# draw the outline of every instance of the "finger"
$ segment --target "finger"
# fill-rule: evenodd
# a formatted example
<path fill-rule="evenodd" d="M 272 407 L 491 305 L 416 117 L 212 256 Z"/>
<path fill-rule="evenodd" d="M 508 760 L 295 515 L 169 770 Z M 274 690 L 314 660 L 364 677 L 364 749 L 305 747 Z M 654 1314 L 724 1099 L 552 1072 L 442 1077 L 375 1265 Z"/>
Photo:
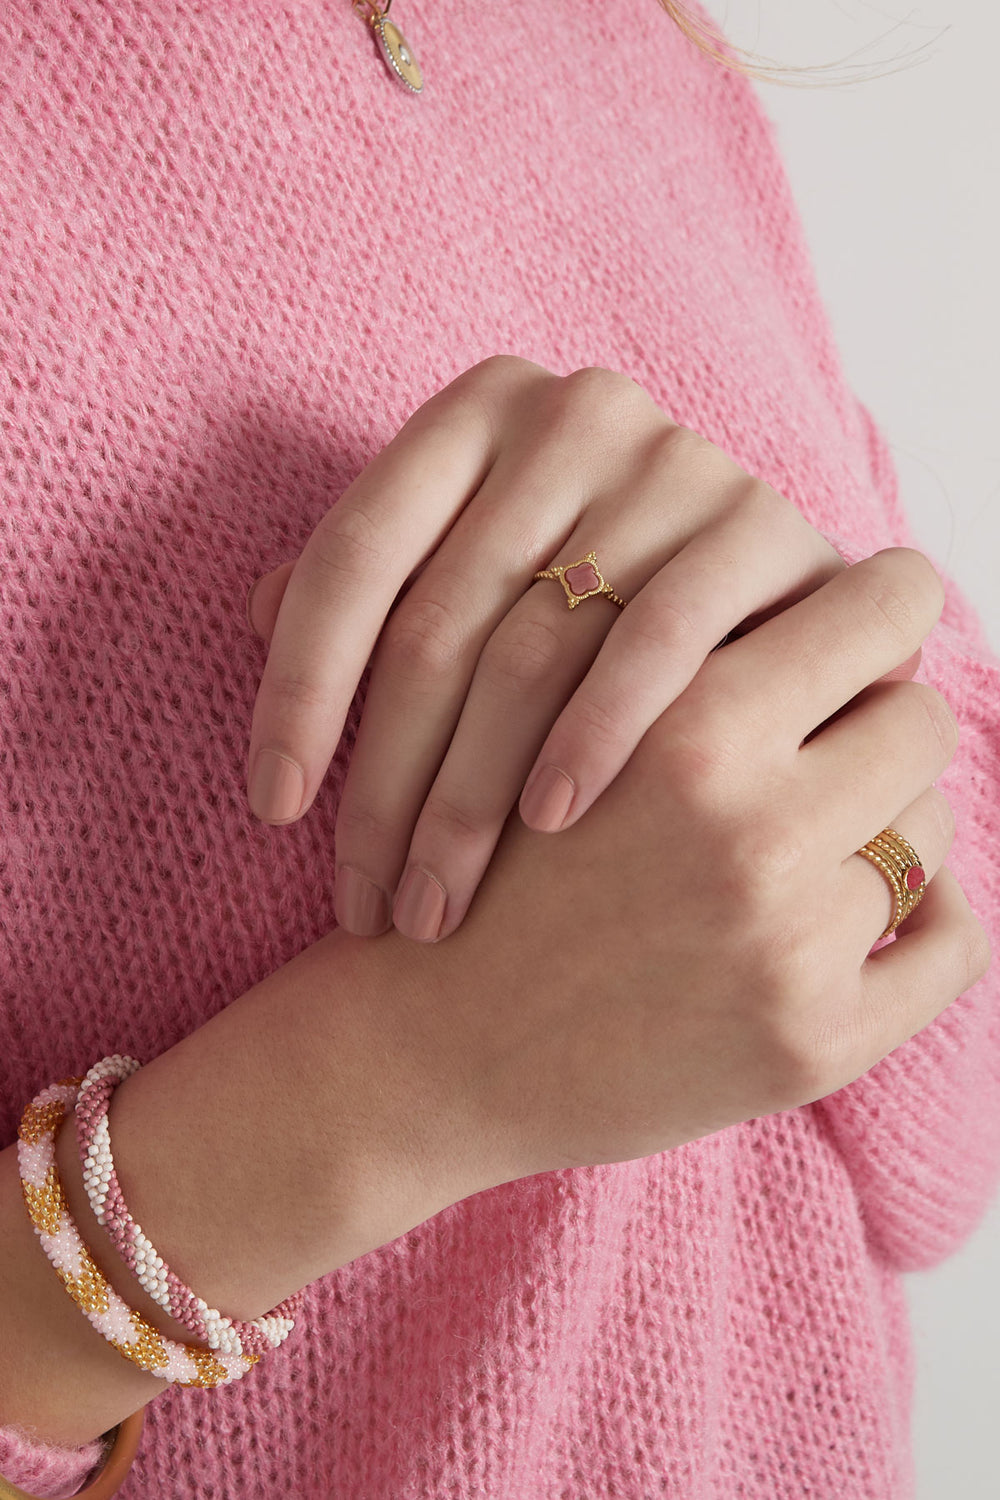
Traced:
<path fill-rule="evenodd" d="M 577 685 L 606 634 L 614 607 L 596 598 L 586 619 L 568 618 L 558 599 L 548 600 L 549 620 L 535 618 L 537 599 L 523 612 L 517 606 L 492 636 L 479 661 L 462 713 L 442 764 L 417 819 L 393 911 L 393 921 L 401 934 L 421 940 L 445 938 L 461 924 L 490 860 L 532 762 L 552 720 Z M 436 888 L 446 893 L 446 907 L 432 887 L 408 873 L 414 868 L 433 876 Z"/>
<path fill-rule="evenodd" d="M 581 458 L 579 420 L 567 425 L 558 402 L 536 402 L 530 416 L 537 425 L 538 443 L 517 442 L 500 453 L 467 512 L 459 516 L 420 579 L 387 623 L 376 649 L 360 730 L 341 797 L 336 832 L 338 921 L 350 931 L 371 936 L 385 894 L 396 890 L 421 808 L 432 791 L 434 800 L 423 831 L 434 821 L 439 828 L 426 872 L 449 890 L 449 914 L 459 893 L 451 889 L 449 872 L 436 867 L 444 826 L 450 826 L 465 870 L 483 869 L 542 738 L 589 664 L 616 617 L 614 605 L 597 598 L 581 613 L 570 613 L 560 584 L 550 584 L 552 600 L 522 624 L 513 650 L 487 654 L 495 698 L 487 715 L 472 714 L 480 731 L 485 717 L 500 727 L 477 741 L 474 776 L 451 775 L 451 790 L 435 782 L 458 727 L 480 660 L 494 634 L 522 604 L 534 572 L 547 563 L 577 523 L 591 487 L 604 483 L 609 443 Z M 650 543 L 667 559 L 679 544 L 663 515 L 662 492 L 657 512 L 650 507 Z M 658 563 L 633 544 L 634 559 L 622 558 L 623 588 L 638 588 Z M 614 533 L 622 531 L 619 504 Z M 464 895 L 470 901 L 478 875 Z"/>
<path fill-rule="evenodd" d="M 888 877 L 866 858 L 854 851 L 842 864 L 840 882 L 842 899 L 836 909 L 844 914 L 845 930 L 855 936 L 859 962 L 880 939 L 895 915 L 895 896 Z M 954 817 L 948 800 L 935 788 L 928 788 L 901 810 L 887 815 L 885 810 L 866 831 L 860 847 L 889 827 L 907 841 L 917 854 L 928 886 L 947 858 L 955 832 Z M 895 931 L 900 932 L 910 919 L 906 918 Z M 926 893 L 914 911 L 926 900 Z"/>
<path fill-rule="evenodd" d="M 723 703 L 728 722 L 741 722 L 746 733 L 797 745 L 877 678 L 903 664 L 929 634 L 940 614 L 945 596 L 941 581 L 927 557 L 911 548 L 890 548 L 844 569 L 814 592 L 714 654 L 692 696 L 692 705 L 706 694 Z"/>
<path fill-rule="evenodd" d="M 820 837 L 844 859 L 874 835 L 890 816 L 917 799 L 944 771 L 956 751 L 960 730 L 944 696 L 928 685 L 896 681 L 875 683 L 858 696 L 836 720 L 818 732 L 798 753 L 798 770 L 804 779 L 806 805 L 816 808 L 825 832 Z M 850 787 L 851 797 L 829 798 L 828 789 Z"/>
<path fill-rule="evenodd" d="M 249 752 L 251 810 L 265 822 L 289 822 L 301 815 L 314 799 L 341 735 L 348 709 L 394 599 L 410 574 L 435 550 L 454 519 L 475 492 L 492 463 L 494 436 L 482 399 L 465 399 L 460 378 L 428 400 L 353 482 L 312 533 L 286 584 L 274 624 L 271 644 L 254 707 Z M 275 764 L 298 768 L 288 779 L 290 795 L 284 806 L 261 750 L 275 751 Z"/>
<path fill-rule="evenodd" d="M 846 567 L 837 553 L 802 517 L 793 505 L 765 486 L 759 486 L 755 501 L 744 499 L 737 509 L 699 531 L 629 602 L 610 631 L 595 661 L 544 741 L 520 799 L 520 812 L 527 825 L 539 831 L 553 831 L 573 824 L 619 773 L 652 723 L 690 683 L 713 648 L 726 633 L 754 614 L 801 599 Z M 586 539 L 594 544 L 594 510 L 562 549 L 566 563 L 581 555 Z M 537 588 L 551 588 L 549 581 L 539 581 Z"/>
<path fill-rule="evenodd" d="M 887 943 L 866 957 L 860 967 L 857 995 L 833 994 L 829 1004 L 815 1008 L 812 1018 L 814 1033 L 809 1047 L 813 1076 L 823 1080 L 821 1089 L 810 1092 L 810 1099 L 825 1097 L 854 1081 L 927 1026 L 988 971 L 991 955 L 988 941 L 959 884 L 946 865 L 937 870 L 920 903 Z"/>
<path fill-rule="evenodd" d="M 567 612 L 561 587 L 529 590 L 498 626 L 480 660 L 451 743 L 415 827 L 406 863 L 422 874 L 404 876 L 392 915 L 398 931 L 425 940 L 445 937 L 459 926 L 487 867 L 528 768 L 553 721 L 596 656 L 600 663 L 632 610 L 640 615 L 655 583 L 669 602 L 662 620 L 653 617 L 640 632 L 643 653 L 624 647 L 621 681 L 613 679 L 611 717 L 626 705 L 640 718 L 626 722 L 623 739 L 603 781 L 589 788 L 590 802 L 616 774 L 672 694 L 680 691 L 727 628 L 784 596 L 799 597 L 845 566 L 839 556 L 801 517 L 791 504 L 769 491 L 765 510 L 741 500 L 739 512 L 724 524 L 706 528 L 646 584 L 621 616 L 610 614 L 598 599 Z M 605 507 L 591 506 L 585 527 L 568 539 L 562 550 L 566 563 L 580 560 L 587 537 L 602 549 L 601 516 L 608 533 L 603 555 L 611 555 L 622 530 L 622 505 L 615 497 Z M 573 763 L 597 758 L 593 746 L 575 744 Z M 680 613 L 692 621 L 690 628 L 677 634 L 675 651 L 670 629 Z M 662 516 L 650 515 L 655 537 L 663 532 Z M 571 796 L 573 788 L 562 771 L 558 777 Z"/>
<path fill-rule="evenodd" d="M 436 931 L 426 918 L 426 902 L 416 901 L 420 921 L 409 919 L 415 896 L 399 907 L 399 931 L 423 941 L 445 936 L 461 922 L 542 738 L 604 640 L 616 610 L 606 601 L 596 599 L 584 618 L 574 618 L 553 599 L 543 619 L 523 619 L 510 631 L 509 598 L 496 597 L 485 587 L 477 591 L 476 608 L 489 611 L 484 619 L 468 621 L 469 637 L 459 646 L 460 599 L 442 609 L 420 594 L 379 641 L 359 732 L 341 797 L 336 833 L 337 865 L 335 907 L 339 924 L 362 936 L 381 931 L 381 906 L 372 906 L 371 882 L 385 895 L 398 891 L 405 866 L 419 865 L 434 883 L 424 888 L 445 925 Z M 459 571 L 438 569 L 423 587 L 447 589 L 449 577 L 481 576 L 502 579 L 504 569 L 484 567 L 475 556 Z M 430 630 L 432 606 L 436 611 L 437 631 L 454 629 L 456 644 L 433 663 L 435 633 Z M 472 685 L 486 681 L 491 685 L 470 701 Z M 489 528 L 479 538 L 479 550 L 492 545 Z M 441 625 L 455 617 L 455 627 Z"/>
<path fill-rule="evenodd" d="M 869 1067 L 928 1025 L 987 972 L 991 959 L 990 943 L 958 882 L 946 865 L 938 869 L 921 902 L 896 932 L 895 939 L 867 958 L 860 972 L 871 1040 Z"/>
<path fill-rule="evenodd" d="M 292 561 L 255 580 L 248 593 L 246 604 L 247 619 L 251 629 L 265 641 L 270 642 L 280 606 L 288 583 L 296 564 Z"/>

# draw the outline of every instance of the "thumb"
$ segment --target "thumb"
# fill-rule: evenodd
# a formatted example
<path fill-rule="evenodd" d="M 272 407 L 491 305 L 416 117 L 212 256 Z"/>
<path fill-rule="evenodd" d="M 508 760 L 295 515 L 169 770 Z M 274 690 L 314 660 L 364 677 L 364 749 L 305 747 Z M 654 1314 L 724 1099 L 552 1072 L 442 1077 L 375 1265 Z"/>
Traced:
<path fill-rule="evenodd" d="M 290 577 L 295 567 L 295 561 L 282 565 L 277 569 L 257 579 L 251 587 L 247 597 L 246 610 L 248 622 L 255 633 L 266 641 L 270 642 L 281 603 Z"/>

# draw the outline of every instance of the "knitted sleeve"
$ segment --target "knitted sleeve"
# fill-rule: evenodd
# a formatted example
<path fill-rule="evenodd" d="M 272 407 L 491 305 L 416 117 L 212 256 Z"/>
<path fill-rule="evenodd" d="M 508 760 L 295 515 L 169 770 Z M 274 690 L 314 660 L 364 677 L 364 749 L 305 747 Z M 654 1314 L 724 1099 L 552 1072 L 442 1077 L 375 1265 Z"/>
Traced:
<path fill-rule="evenodd" d="M 960 1248 L 986 1214 L 1000 1181 L 1000 967 L 995 961 L 988 973 L 935 1020 L 851 1085 L 807 1107 L 847 1164 L 873 1249 L 900 1272 L 932 1268 Z M 961 734 L 957 754 L 935 785 L 947 796 L 956 817 L 956 836 L 947 860 L 997 953 L 1000 948 L 1000 875 L 996 854 L 1000 841 L 1000 664 L 986 642 L 980 621 L 951 579 L 945 574 L 946 602 L 941 619 L 924 644 L 919 679 L 941 690 L 958 718 Z M 896 475 L 886 443 L 872 423 L 872 477 L 898 537 L 908 538 L 908 528 L 900 510 Z"/>
<path fill-rule="evenodd" d="M 110 1444 L 101 1438 L 82 1448 L 68 1449 L 46 1444 L 30 1436 L 20 1427 L 0 1427 L 0 1475 L 14 1485 L 41 1500 L 59 1500 L 76 1495 L 93 1474 L 103 1466 Z"/>

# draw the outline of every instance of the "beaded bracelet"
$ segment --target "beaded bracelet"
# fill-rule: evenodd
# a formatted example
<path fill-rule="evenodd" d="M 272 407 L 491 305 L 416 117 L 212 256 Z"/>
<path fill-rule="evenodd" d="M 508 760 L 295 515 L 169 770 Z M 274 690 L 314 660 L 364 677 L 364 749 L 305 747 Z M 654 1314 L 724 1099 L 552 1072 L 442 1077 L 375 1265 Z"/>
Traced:
<path fill-rule="evenodd" d="M 76 1125 L 84 1182 L 93 1212 L 108 1234 L 122 1258 L 152 1299 L 197 1337 L 204 1338 L 211 1349 L 237 1355 L 248 1354 L 260 1355 L 280 1345 L 292 1330 L 305 1294 L 300 1290 L 257 1319 L 244 1322 L 223 1316 L 219 1311 L 208 1307 L 165 1262 L 127 1210 L 113 1163 L 109 1133 L 108 1104 L 115 1087 L 142 1066 L 136 1059 L 115 1054 L 96 1063 L 83 1080 L 76 1107 Z"/>
<path fill-rule="evenodd" d="M 93 1260 L 66 1205 L 55 1162 L 55 1138 L 62 1120 L 76 1104 L 83 1078 L 61 1079 L 39 1093 L 25 1109 L 18 1133 L 18 1156 L 22 1190 L 30 1218 L 46 1252 L 65 1288 L 94 1327 L 125 1359 L 171 1383 L 209 1388 L 238 1380 L 259 1361 L 259 1355 L 239 1355 L 179 1344 L 145 1321 L 139 1312 L 127 1306 Z"/>

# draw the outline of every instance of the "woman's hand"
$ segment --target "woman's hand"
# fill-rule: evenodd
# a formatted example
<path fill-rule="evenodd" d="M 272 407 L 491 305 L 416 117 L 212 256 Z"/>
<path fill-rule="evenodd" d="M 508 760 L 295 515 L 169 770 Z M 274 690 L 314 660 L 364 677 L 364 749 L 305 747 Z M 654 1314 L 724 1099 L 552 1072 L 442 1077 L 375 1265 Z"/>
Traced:
<path fill-rule="evenodd" d="M 932 785 L 955 753 L 958 729 L 946 702 L 934 688 L 907 681 L 877 681 L 917 648 L 942 609 L 943 587 L 926 558 L 910 549 L 892 549 L 860 562 L 709 659 L 683 694 L 658 718 L 607 792 L 559 839 L 544 838 L 511 817 L 465 922 L 446 944 L 411 946 L 413 986 L 398 983 L 382 1019 L 394 1062 L 463 1152 L 453 1171 L 475 1160 L 480 1186 L 540 1171 L 640 1158 L 761 1115 L 798 1107 L 843 1088 L 928 1024 L 987 970 L 990 945 L 945 861 L 955 830 L 949 803 Z M 927 873 L 927 893 L 891 939 L 871 953 L 894 909 L 889 884 L 857 850 L 888 825 L 913 844 Z"/>
<path fill-rule="evenodd" d="M 258 581 L 251 622 L 271 644 L 252 718 L 250 804 L 264 821 L 292 822 L 311 805 L 339 741 L 348 707 L 374 648 L 367 700 L 340 803 L 335 836 L 338 922 L 360 936 L 383 932 L 392 917 L 402 934 L 426 940 L 448 935 L 461 923 L 516 800 L 528 826 L 545 831 L 570 827 L 618 775 L 651 723 L 682 693 L 721 638 L 805 597 L 845 566 L 837 554 L 788 501 L 699 435 L 673 422 L 633 380 L 596 367 L 559 377 L 524 359 L 498 355 L 464 373 L 419 409 L 320 522 L 298 559 Z M 561 582 L 531 579 L 541 568 L 575 563 L 591 552 L 627 609 L 596 595 L 571 608 Z"/>

